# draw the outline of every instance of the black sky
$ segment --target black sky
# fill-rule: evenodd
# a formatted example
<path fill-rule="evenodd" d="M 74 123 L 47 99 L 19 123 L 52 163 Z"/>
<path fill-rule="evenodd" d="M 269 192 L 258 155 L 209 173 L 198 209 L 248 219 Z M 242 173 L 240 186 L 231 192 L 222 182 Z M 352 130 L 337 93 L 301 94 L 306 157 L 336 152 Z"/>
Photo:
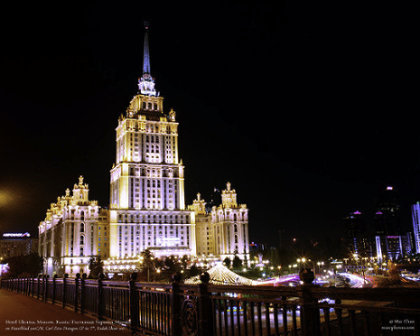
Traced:
<path fill-rule="evenodd" d="M 115 130 L 118 116 L 123 113 L 136 90 L 136 82 L 141 73 L 144 18 L 151 22 L 151 67 L 158 89 L 165 98 L 165 109 L 175 108 L 180 125 L 180 155 L 186 167 L 186 190 L 188 204 L 199 191 L 207 198 L 214 187 L 222 188 L 228 179 L 238 191 L 239 202 L 248 203 L 251 213 L 251 240 L 276 242 L 278 226 L 286 226 L 291 232 L 308 236 L 340 232 L 341 218 L 350 210 L 369 207 L 377 193 L 390 183 L 400 191 L 406 206 L 420 197 L 420 178 L 418 104 L 415 98 L 418 78 L 414 22 L 410 9 L 383 2 L 360 5 L 332 2 L 244 2 L 240 1 L 198 2 L 195 6 L 177 2 L 148 3 L 140 1 L 100 2 L 35 2 L 3 6 L 0 23 L 2 35 L 0 60 L 2 67 L 0 93 L 1 119 L 0 231 L 30 231 L 34 233 L 48 206 L 83 174 L 90 186 L 91 196 L 107 207 L 109 200 L 109 171 L 115 158 Z"/>

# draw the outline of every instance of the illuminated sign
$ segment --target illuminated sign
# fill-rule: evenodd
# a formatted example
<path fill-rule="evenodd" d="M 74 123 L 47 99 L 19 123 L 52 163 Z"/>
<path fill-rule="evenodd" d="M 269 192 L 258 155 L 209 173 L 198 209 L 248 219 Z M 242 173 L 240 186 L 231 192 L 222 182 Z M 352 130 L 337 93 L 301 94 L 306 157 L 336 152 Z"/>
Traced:
<path fill-rule="evenodd" d="M 166 247 L 175 247 L 176 245 L 181 243 L 180 238 L 178 237 L 159 237 L 161 238 L 157 238 L 158 243 Z"/>
<path fill-rule="evenodd" d="M 31 235 L 27 232 L 25 233 L 5 233 L 2 235 L 4 239 L 5 238 L 29 238 L 30 236 Z"/>

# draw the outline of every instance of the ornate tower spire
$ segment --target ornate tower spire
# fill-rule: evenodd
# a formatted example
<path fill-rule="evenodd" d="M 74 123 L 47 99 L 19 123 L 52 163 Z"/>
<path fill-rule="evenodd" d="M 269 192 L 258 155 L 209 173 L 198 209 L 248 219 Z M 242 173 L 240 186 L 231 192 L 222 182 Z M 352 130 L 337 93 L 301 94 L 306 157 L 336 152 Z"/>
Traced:
<path fill-rule="evenodd" d="M 149 26 L 147 22 L 145 22 L 145 26 L 144 27 L 145 31 L 144 38 L 143 60 L 143 75 L 148 74 L 150 75 L 151 74 L 150 67 L 150 60 L 149 47 L 148 34 Z"/>
<path fill-rule="evenodd" d="M 151 75 L 150 66 L 150 60 L 149 43 L 148 36 L 149 28 L 149 24 L 145 21 L 144 26 L 145 31 L 144 38 L 143 63 L 143 70 L 142 77 L 139 79 L 138 86 L 141 94 L 146 95 L 152 96 L 156 96 L 157 94 L 155 89 L 155 85 L 154 80 Z"/>

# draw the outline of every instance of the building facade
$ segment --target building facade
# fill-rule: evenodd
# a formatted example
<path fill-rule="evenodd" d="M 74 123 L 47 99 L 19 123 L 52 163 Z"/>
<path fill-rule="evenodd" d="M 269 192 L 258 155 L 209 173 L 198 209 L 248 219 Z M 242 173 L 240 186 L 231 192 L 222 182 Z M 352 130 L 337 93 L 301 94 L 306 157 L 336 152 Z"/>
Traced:
<path fill-rule="evenodd" d="M 27 232 L 25 233 L 3 233 L 0 242 L 0 262 L 10 257 L 14 257 L 19 256 L 28 255 L 32 253 L 36 253 L 38 250 L 38 239 L 34 238 L 31 238 L 30 234 Z"/>
<path fill-rule="evenodd" d="M 138 92 L 131 100 L 125 114 L 119 117 L 116 129 L 116 160 L 110 172 L 110 203 L 109 210 L 102 209 L 97 202 L 89 200 L 88 195 L 89 190 L 88 185 L 83 183 L 83 176 L 74 186 L 72 195 L 67 188 L 66 194 L 53 203 L 39 226 L 39 253 L 45 260 L 45 272 L 49 274 L 66 272 L 73 277 L 76 273 L 88 272 L 88 263 L 91 257 L 99 256 L 104 260 L 105 272 L 109 274 L 135 270 L 141 267 L 141 253 L 147 249 L 156 257 L 177 256 L 187 256 L 194 258 L 198 255 L 204 255 L 222 259 L 236 255 L 243 259 L 247 259 L 249 254 L 248 219 L 248 210 L 245 204 L 237 204 L 237 192 L 228 185 L 221 195 L 222 201 L 219 206 L 212 206 L 210 211 L 206 210 L 206 203 L 199 196 L 190 209 L 186 208 L 184 190 L 184 165 L 179 157 L 178 140 L 178 124 L 175 111 L 171 109 L 165 113 L 162 96 L 156 91 L 154 79 L 151 75 L 148 35 L 148 27 L 146 27 L 144 42 L 143 65 L 142 75 L 138 82 Z M 199 229 L 198 237 L 196 230 L 197 225 Z"/>
<path fill-rule="evenodd" d="M 415 253 L 420 254 L 420 202 L 416 202 L 418 203 L 412 205 L 412 218 L 413 228 L 414 244 L 413 253 Z"/>
<path fill-rule="evenodd" d="M 346 249 L 346 254 L 351 256 L 366 257 L 373 258 L 375 249 L 370 233 L 369 222 L 369 214 L 356 210 L 348 214 L 344 219 L 344 223 L 346 231 L 345 239 Z"/>
<path fill-rule="evenodd" d="M 218 206 L 213 206 L 210 212 L 206 211 L 206 204 L 199 193 L 197 197 L 189 207 L 195 213 L 196 223 L 197 255 L 199 256 L 212 257 L 223 260 L 227 257 L 233 259 L 235 255 L 244 260 L 249 260 L 248 210 L 246 204 L 238 204 L 236 190 L 231 188 L 229 181 L 226 185 L 226 189 L 222 191 L 221 195 L 222 203 Z"/>
<path fill-rule="evenodd" d="M 100 257 L 103 259 L 109 257 L 110 237 L 109 227 L 108 210 L 101 208 L 96 200 L 89 200 L 89 189 L 88 184 L 83 183 L 83 178 L 81 175 L 77 184 L 74 184 L 73 190 L 67 189 L 64 196 L 58 197 L 56 203 L 51 203 L 50 207 L 47 211 L 45 219 L 39 223 L 39 255 L 44 258 L 44 273 L 61 275 L 67 272 L 71 277 L 78 273 L 88 273 L 88 265 L 91 257 Z"/>
<path fill-rule="evenodd" d="M 375 258 L 380 263 L 387 259 L 392 260 L 397 260 L 409 255 L 413 252 L 411 234 L 403 224 L 400 208 L 398 195 L 392 186 L 387 186 L 377 197 L 376 203 L 370 211 L 355 211 L 346 216 L 344 221 L 346 232 L 346 251 L 350 257 Z M 413 226 L 417 219 L 415 207 L 413 205 Z"/>
<path fill-rule="evenodd" d="M 155 89 L 155 82 L 151 75 L 148 36 L 148 28 L 146 27 L 144 42 L 143 73 L 138 83 L 139 93 L 133 97 L 125 114 L 119 118 L 116 130 L 116 162 L 111 170 L 110 189 L 110 219 L 111 241 L 110 256 L 116 259 L 134 258 L 147 248 L 157 257 L 172 255 L 196 255 L 196 249 L 194 212 L 185 209 L 184 186 L 184 166 L 178 152 L 178 127 L 175 111 L 171 109 L 167 114 L 164 110 L 163 99 Z"/>

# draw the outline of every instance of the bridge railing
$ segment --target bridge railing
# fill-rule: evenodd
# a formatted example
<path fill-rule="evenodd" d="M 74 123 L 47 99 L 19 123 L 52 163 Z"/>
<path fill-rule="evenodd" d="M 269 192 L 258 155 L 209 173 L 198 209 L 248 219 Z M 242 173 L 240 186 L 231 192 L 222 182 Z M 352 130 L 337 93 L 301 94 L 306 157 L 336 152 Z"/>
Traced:
<path fill-rule="evenodd" d="M 110 319 L 144 334 L 175 336 L 192 335 L 204 336 L 293 335 L 377 335 L 389 332 L 404 331 L 404 335 L 420 335 L 420 288 L 350 288 L 318 287 L 309 283 L 295 287 L 217 285 L 209 284 L 208 273 L 201 277 L 201 284 L 189 285 L 181 283 L 177 276 L 171 284 L 137 282 L 135 272 L 129 281 L 105 281 L 103 277 L 97 280 L 88 280 L 85 275 L 71 279 L 66 276 L 62 278 L 44 276 L 36 278 L 2 279 L 1 288 L 20 293 L 82 313 L 88 312 L 99 319 Z"/>

